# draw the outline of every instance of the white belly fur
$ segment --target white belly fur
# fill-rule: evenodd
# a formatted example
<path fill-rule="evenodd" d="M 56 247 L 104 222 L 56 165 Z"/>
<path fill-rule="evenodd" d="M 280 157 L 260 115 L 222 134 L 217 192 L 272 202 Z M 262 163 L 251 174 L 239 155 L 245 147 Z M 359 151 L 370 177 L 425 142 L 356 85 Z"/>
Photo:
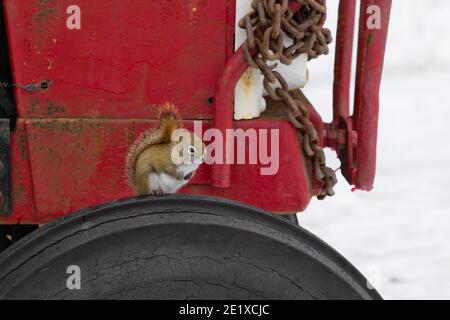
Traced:
<path fill-rule="evenodd" d="M 178 180 L 171 176 L 165 173 L 161 173 L 159 174 L 155 173 L 151 173 L 149 176 L 149 185 L 151 189 L 159 189 L 163 191 L 165 193 L 174 193 L 188 182 L 187 180 Z"/>
<path fill-rule="evenodd" d="M 165 173 L 150 173 L 148 178 L 149 182 L 150 189 L 159 189 L 166 193 L 176 193 L 178 190 L 189 182 L 189 180 L 178 180 L 172 176 Z M 178 171 L 186 175 L 193 171 L 197 169 L 198 165 L 181 165 Z M 151 191 L 153 190 L 148 190 Z"/>

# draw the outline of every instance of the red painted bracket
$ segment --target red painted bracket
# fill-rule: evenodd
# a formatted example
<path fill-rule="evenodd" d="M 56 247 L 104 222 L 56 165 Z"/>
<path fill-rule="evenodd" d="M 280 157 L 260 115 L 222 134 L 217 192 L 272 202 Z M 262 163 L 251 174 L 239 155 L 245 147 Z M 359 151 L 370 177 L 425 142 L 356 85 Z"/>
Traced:
<path fill-rule="evenodd" d="M 227 129 L 233 128 L 234 100 L 235 87 L 242 74 L 247 70 L 248 66 L 242 47 L 229 59 L 218 85 L 214 103 L 214 116 L 213 127 L 221 131 L 224 137 Z M 215 187 L 228 188 L 230 185 L 231 165 L 225 163 L 226 155 L 227 150 L 224 150 L 224 164 L 213 164 L 211 170 L 211 185 Z"/>
<path fill-rule="evenodd" d="M 335 63 L 334 98 L 333 108 L 334 112 L 333 122 L 330 126 L 331 130 L 345 130 L 346 134 L 345 144 L 338 145 L 336 149 L 342 163 L 341 170 L 347 181 L 357 189 L 369 191 L 373 188 L 376 170 L 376 155 L 379 108 L 379 95 L 387 37 L 392 0 L 361 0 L 356 78 L 354 113 L 350 116 L 349 101 L 354 28 L 355 24 L 356 0 L 340 0 Z M 372 9 L 379 10 L 380 28 L 369 28 L 367 21 L 370 15 L 373 14 Z"/>

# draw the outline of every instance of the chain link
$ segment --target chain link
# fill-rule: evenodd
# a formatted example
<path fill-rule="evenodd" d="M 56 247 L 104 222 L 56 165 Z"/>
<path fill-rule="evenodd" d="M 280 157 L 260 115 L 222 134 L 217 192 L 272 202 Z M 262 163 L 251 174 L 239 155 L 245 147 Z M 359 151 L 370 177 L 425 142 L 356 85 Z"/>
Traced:
<path fill-rule="evenodd" d="M 243 46 L 244 54 L 249 65 L 260 70 L 264 76 L 264 88 L 273 100 L 282 100 L 287 109 L 287 114 L 291 123 L 298 131 L 304 153 L 313 163 L 314 178 L 322 184 L 322 192 L 317 196 L 320 200 L 335 194 L 333 189 L 337 181 L 335 171 L 326 166 L 325 155 L 320 143 L 320 138 L 310 119 L 309 111 L 300 100 L 296 99 L 289 91 L 287 82 L 279 72 L 275 71 L 276 63 L 269 66 L 268 61 L 278 61 L 289 66 L 295 58 L 307 53 L 309 61 L 329 52 L 328 44 L 333 40 L 329 29 L 324 28 L 326 17 L 326 0 L 296 0 L 301 6 L 298 12 L 293 12 L 289 7 L 289 0 L 252 0 L 252 11 L 239 21 L 240 28 L 245 29 L 247 34 L 247 39 Z M 258 54 L 254 58 L 251 52 L 256 50 Z M 288 46 L 284 45 L 289 42 Z"/>

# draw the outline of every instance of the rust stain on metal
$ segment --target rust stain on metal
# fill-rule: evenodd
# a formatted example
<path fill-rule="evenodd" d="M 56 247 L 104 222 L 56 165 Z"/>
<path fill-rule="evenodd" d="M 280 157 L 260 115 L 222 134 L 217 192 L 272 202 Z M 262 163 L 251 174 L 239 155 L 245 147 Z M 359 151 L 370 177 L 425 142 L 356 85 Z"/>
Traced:
<path fill-rule="evenodd" d="M 372 44 L 374 40 L 375 35 L 372 33 L 371 33 L 368 38 L 367 40 L 367 44 L 368 46 Z"/>
<path fill-rule="evenodd" d="M 46 115 L 51 116 L 53 116 L 57 114 L 62 114 L 66 113 L 66 109 L 62 105 L 55 103 L 48 99 L 46 99 L 45 103 L 42 107 L 46 108 L 45 109 Z M 41 111 L 41 102 L 39 98 L 35 97 L 33 97 L 30 105 L 28 108 L 29 113 L 32 114 L 39 114 Z"/>
<path fill-rule="evenodd" d="M 252 71 L 249 67 L 242 76 L 241 79 L 242 79 L 243 87 L 243 93 L 244 95 L 248 95 L 250 91 L 252 84 L 254 82 L 252 79 Z"/>
<path fill-rule="evenodd" d="M 92 121 L 88 119 L 55 119 L 53 120 L 38 120 L 31 123 L 32 131 L 36 132 L 36 139 L 31 142 L 31 152 L 39 165 L 36 169 L 41 173 L 36 172 L 38 185 L 44 183 L 47 176 L 52 180 L 47 186 L 48 191 L 56 195 L 55 202 L 50 206 L 56 206 L 61 210 L 69 212 L 73 210 L 74 203 L 67 200 L 73 198 L 73 193 L 85 198 L 90 198 L 86 191 L 91 189 L 85 186 L 91 186 L 94 180 L 98 175 L 98 168 L 102 166 L 102 155 L 107 147 L 105 143 L 108 139 L 110 132 L 101 121 Z M 47 205 L 50 205 L 43 199 L 43 195 L 37 194 L 37 200 L 41 210 L 48 210 Z M 70 174 L 73 183 L 68 186 L 66 174 Z M 41 172 L 49 170 L 45 175 Z"/>
<path fill-rule="evenodd" d="M 38 31 L 38 33 L 43 33 L 45 29 L 45 27 L 48 22 L 49 18 L 54 18 L 56 15 L 56 1 L 54 0 L 39 0 L 37 6 L 37 11 L 34 16 L 34 19 L 37 26 L 36 31 Z"/>
<path fill-rule="evenodd" d="M 58 113 L 65 113 L 66 111 L 64 107 L 53 103 L 51 101 L 47 100 L 47 114 L 50 116 L 54 115 Z"/>
<path fill-rule="evenodd" d="M 125 139 L 130 145 L 135 141 L 136 137 L 136 132 L 135 123 L 133 123 L 133 125 L 127 128 L 126 127 L 125 134 Z"/>
<path fill-rule="evenodd" d="M 32 122 L 32 127 L 36 128 L 47 129 L 49 133 L 53 131 L 65 132 L 67 133 L 81 135 L 85 128 L 85 120 L 79 119 L 75 120 L 59 119 L 55 119 L 51 120 L 41 121 Z"/>
<path fill-rule="evenodd" d="M 37 113 L 39 108 L 40 102 L 40 101 L 37 97 L 33 97 L 31 103 L 31 105 L 29 107 L 29 112 L 32 113 Z"/>
<path fill-rule="evenodd" d="M 18 143 L 20 154 L 23 160 L 28 160 L 27 143 L 27 138 L 25 133 L 22 129 L 18 134 Z"/>
<path fill-rule="evenodd" d="M 25 187 L 21 184 L 15 187 L 13 185 L 12 194 L 12 198 L 14 202 L 20 202 L 26 199 Z M 17 181 L 19 180 L 14 180 Z"/>

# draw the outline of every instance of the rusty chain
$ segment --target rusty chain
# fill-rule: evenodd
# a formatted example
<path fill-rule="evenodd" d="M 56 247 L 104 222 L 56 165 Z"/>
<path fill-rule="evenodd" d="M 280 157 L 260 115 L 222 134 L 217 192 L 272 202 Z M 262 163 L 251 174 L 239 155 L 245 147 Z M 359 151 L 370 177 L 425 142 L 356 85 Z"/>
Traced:
<path fill-rule="evenodd" d="M 289 65 L 295 59 L 303 54 L 308 54 L 309 61 L 329 52 L 328 45 L 333 40 L 329 29 L 324 28 L 326 17 L 326 0 L 296 0 L 302 6 L 295 14 L 289 7 L 289 0 L 252 0 L 252 11 L 239 21 L 240 28 L 245 29 L 247 34 L 247 39 L 243 46 L 244 54 L 249 65 L 260 70 L 264 76 L 264 88 L 272 99 L 283 101 L 287 109 L 287 115 L 292 125 L 298 130 L 304 153 L 313 162 L 313 170 L 315 179 L 322 184 L 322 192 L 317 196 L 320 200 L 335 194 L 333 189 L 337 181 L 334 170 L 326 166 L 325 155 L 320 143 L 320 138 L 310 119 L 309 111 L 300 100 L 296 99 L 289 91 L 287 82 L 280 73 L 274 70 L 277 64 L 268 65 L 268 61 L 279 61 L 284 64 Z M 257 52 L 256 57 L 252 55 L 253 50 Z M 279 88 L 274 89 L 278 82 Z M 289 42 L 288 46 L 284 45 Z"/>

